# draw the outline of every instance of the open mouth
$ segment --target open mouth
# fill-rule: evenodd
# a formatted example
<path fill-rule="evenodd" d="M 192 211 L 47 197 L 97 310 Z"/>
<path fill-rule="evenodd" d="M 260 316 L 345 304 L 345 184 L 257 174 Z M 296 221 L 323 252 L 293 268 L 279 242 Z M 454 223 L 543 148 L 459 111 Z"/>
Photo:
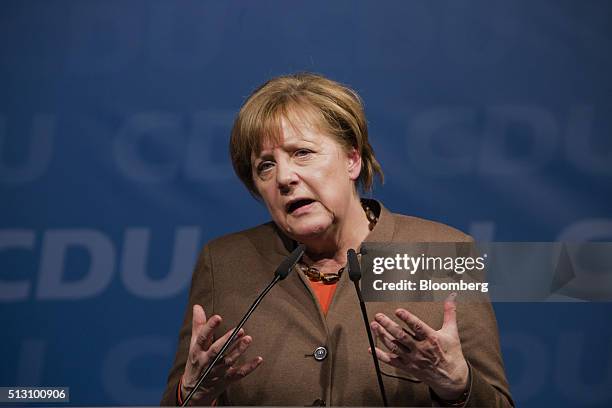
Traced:
<path fill-rule="evenodd" d="M 295 201 L 288 204 L 286 208 L 287 212 L 290 214 L 299 209 L 313 203 L 316 200 L 310 199 L 300 199 Z"/>

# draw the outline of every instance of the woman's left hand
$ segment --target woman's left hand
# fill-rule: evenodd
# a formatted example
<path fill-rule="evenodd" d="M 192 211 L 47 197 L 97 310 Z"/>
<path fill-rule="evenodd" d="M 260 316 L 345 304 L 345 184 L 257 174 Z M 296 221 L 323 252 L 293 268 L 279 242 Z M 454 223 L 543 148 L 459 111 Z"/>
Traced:
<path fill-rule="evenodd" d="M 407 330 L 382 313 L 376 314 L 375 321 L 370 323 L 372 329 L 389 351 L 385 352 L 376 347 L 376 351 L 378 359 L 393 366 L 404 370 L 425 383 L 443 400 L 456 400 L 467 390 L 469 377 L 469 368 L 463 355 L 457 328 L 455 294 L 451 294 L 444 303 L 444 322 L 442 328 L 436 331 L 423 322 L 417 317 L 404 309 L 397 309 L 394 314 L 407 325 Z"/>

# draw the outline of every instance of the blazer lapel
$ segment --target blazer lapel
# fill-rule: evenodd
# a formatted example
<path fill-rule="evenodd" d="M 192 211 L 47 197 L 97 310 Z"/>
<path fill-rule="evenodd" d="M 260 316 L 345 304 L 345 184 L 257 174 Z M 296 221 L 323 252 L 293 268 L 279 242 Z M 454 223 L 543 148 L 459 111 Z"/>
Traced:
<path fill-rule="evenodd" d="M 267 227 L 275 230 L 274 239 L 270 240 L 268 234 L 265 238 L 253 240 L 253 244 L 264 258 L 274 266 L 278 265 L 298 245 L 295 241 L 288 237 L 272 222 L 267 224 Z M 392 242 L 395 229 L 395 222 L 393 214 L 384 207 L 379 201 L 371 199 L 361 199 L 371 208 L 380 215 L 376 225 L 366 238 L 363 243 L 374 242 Z M 318 312 L 319 317 L 326 327 L 326 317 L 321 308 L 319 301 L 310 284 L 307 277 L 300 273 L 292 272 L 283 284 L 288 289 L 287 285 L 298 286 L 305 290 L 313 305 Z M 337 300 L 344 291 L 352 289 L 347 274 L 345 273 L 337 284 L 337 288 L 329 308 L 328 315 L 332 310 Z M 270 273 L 274 272 L 273 268 Z"/>

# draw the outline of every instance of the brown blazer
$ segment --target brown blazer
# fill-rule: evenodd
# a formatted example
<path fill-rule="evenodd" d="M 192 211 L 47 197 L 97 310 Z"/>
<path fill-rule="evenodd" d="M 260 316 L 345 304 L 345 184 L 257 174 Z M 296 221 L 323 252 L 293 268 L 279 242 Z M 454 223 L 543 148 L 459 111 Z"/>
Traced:
<path fill-rule="evenodd" d="M 262 302 L 244 328 L 254 338 L 245 358 L 261 355 L 265 361 L 256 371 L 228 388 L 218 403 L 225 405 L 256 405 L 301 406 L 311 405 L 317 400 L 324 400 L 328 406 L 378 406 L 382 403 L 355 290 L 346 273 L 342 276 L 327 314 L 324 315 L 307 279 L 303 275 L 292 272 L 288 278 L 280 282 Z M 177 405 L 177 385 L 184 368 L 191 334 L 192 306 L 196 303 L 203 306 L 208 316 L 219 314 L 225 319 L 215 335 L 223 334 L 237 323 L 259 292 L 269 283 L 277 266 L 289 253 L 294 243 L 280 232 L 273 222 L 215 239 L 203 248 L 193 274 L 188 304 L 179 337 L 178 349 L 160 405 Z M 457 316 L 463 352 L 471 368 L 471 389 L 467 406 L 502 407 L 513 406 L 500 352 L 495 316 L 489 303 L 458 303 Z M 364 242 L 401 242 L 470 241 L 470 237 L 446 225 L 392 213 L 373 200 L 369 205 L 380 210 L 379 221 Z M 429 388 L 422 383 L 411 381 L 405 373 L 381 363 L 389 404 L 395 406 L 432 406 Z M 443 306 L 439 303 L 416 302 L 412 303 L 367 303 L 369 320 L 379 311 L 391 316 L 399 305 L 411 311 L 436 330 L 442 326 Z M 327 347 L 328 355 L 323 361 L 316 361 L 312 352 L 319 346 Z"/>

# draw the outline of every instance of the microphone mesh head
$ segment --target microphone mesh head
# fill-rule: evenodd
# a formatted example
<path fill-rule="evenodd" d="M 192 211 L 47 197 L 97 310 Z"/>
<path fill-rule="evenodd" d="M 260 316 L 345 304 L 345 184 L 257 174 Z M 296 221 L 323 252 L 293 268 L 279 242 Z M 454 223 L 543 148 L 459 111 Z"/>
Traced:
<path fill-rule="evenodd" d="M 351 280 L 355 282 L 361 280 L 361 270 L 357 255 L 354 249 L 349 249 L 347 252 L 348 265 L 349 269 L 349 276 Z"/>
<path fill-rule="evenodd" d="M 291 271 L 302 256 L 305 250 L 304 244 L 300 244 L 297 248 L 293 250 L 289 256 L 283 260 L 276 270 L 275 275 L 280 277 L 280 281 L 281 280 L 285 279 Z"/>

